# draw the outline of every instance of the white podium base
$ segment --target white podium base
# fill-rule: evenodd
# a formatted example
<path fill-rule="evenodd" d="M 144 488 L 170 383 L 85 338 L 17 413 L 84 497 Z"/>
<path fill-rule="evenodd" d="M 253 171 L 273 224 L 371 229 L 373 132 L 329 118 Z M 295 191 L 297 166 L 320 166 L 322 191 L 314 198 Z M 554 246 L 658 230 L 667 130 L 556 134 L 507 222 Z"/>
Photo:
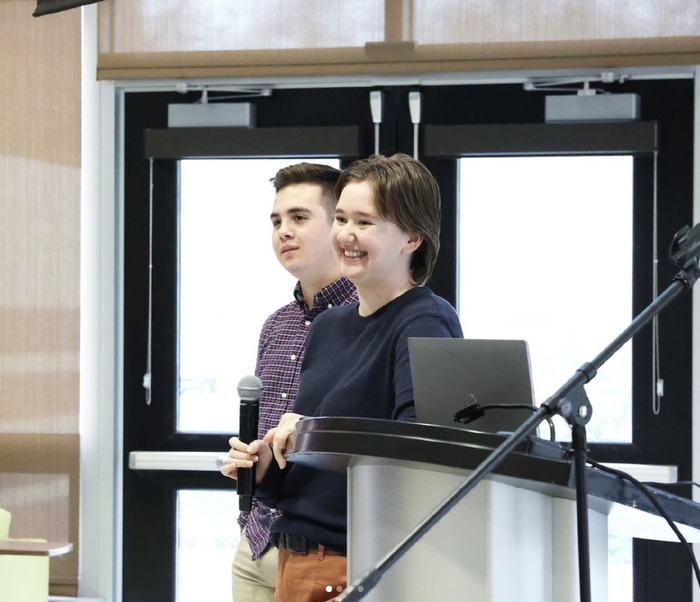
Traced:
<path fill-rule="evenodd" d="M 576 502 L 487 479 L 475 488 L 392 567 L 363 599 L 367 602 L 430 602 L 440 600 L 467 602 L 579 602 Z M 348 471 L 348 576 L 350 582 L 374 566 L 465 480 L 470 472 L 425 464 L 386 462 L 365 458 L 354 460 Z M 589 509 L 589 526 L 592 602 L 607 602 L 607 515 Z"/>

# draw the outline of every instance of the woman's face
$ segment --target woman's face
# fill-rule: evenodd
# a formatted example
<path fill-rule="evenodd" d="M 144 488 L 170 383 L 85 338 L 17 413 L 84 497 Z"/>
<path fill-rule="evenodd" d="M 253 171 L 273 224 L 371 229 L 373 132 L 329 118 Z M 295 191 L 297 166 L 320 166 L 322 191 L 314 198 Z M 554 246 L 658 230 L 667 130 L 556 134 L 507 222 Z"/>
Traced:
<path fill-rule="evenodd" d="M 341 263 L 341 274 L 355 284 L 358 289 L 368 289 L 397 285 L 402 286 L 411 281 L 410 272 L 411 256 L 422 240 L 419 236 L 407 233 L 391 221 L 379 217 L 372 196 L 372 190 L 367 182 L 349 183 L 343 190 L 339 199 L 331 234 L 333 244 Z"/>

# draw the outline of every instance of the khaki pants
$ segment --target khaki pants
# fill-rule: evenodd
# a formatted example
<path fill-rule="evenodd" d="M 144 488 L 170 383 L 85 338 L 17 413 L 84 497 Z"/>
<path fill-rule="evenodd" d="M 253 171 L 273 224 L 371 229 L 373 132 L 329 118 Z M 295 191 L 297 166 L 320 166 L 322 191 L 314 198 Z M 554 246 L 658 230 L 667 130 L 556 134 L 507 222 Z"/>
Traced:
<path fill-rule="evenodd" d="M 325 602 L 333 600 L 347 585 L 347 557 L 338 553 L 324 550 L 323 546 L 319 546 L 319 550 L 305 555 L 295 554 L 284 549 L 279 550 L 277 580 L 278 584 L 274 602 Z"/>
<path fill-rule="evenodd" d="M 233 602 L 273 602 L 275 594 L 277 567 L 277 549 L 271 546 L 255 561 L 251 561 L 251 549 L 244 531 L 234 559 L 232 568 L 233 578 Z"/>

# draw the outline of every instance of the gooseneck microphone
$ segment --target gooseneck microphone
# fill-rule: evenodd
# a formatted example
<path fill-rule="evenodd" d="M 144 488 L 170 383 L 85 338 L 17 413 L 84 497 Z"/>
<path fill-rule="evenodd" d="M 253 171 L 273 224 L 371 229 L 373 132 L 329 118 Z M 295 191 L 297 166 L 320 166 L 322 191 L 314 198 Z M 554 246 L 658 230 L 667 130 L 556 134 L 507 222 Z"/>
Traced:
<path fill-rule="evenodd" d="M 258 377 L 251 375 L 243 377 L 239 382 L 237 389 L 240 401 L 239 439 L 245 443 L 250 443 L 258 438 L 259 402 L 263 388 L 263 383 Z M 250 511 L 252 507 L 252 502 L 255 485 L 255 464 L 252 468 L 238 469 L 237 490 L 239 497 L 239 511 Z"/>

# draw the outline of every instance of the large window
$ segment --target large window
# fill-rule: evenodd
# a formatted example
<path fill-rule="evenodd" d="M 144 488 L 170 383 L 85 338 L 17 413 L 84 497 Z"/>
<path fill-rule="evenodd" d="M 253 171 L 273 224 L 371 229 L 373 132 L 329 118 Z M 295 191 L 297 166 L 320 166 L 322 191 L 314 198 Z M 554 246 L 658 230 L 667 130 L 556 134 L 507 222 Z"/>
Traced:
<path fill-rule="evenodd" d="M 539 405 L 561 387 L 585 361 L 590 361 L 632 321 L 632 299 L 633 159 L 627 156 L 605 157 L 525 157 L 461 159 L 460 168 L 459 312 L 467 338 L 524 339 L 529 342 L 535 397 Z M 632 367 L 631 344 L 626 344 L 585 388 L 595 410 L 588 431 L 590 441 L 632 442 Z M 568 427 L 559 422 L 558 437 L 569 438 Z"/>
<path fill-rule="evenodd" d="M 525 339 L 529 346 L 535 398 L 539 405 L 563 385 L 580 365 L 596 356 L 632 320 L 632 282 L 633 160 L 630 156 L 604 157 L 524 157 L 460 159 L 459 199 L 459 312 L 466 338 Z M 594 410 L 588 429 L 589 441 L 632 443 L 632 356 L 629 342 L 612 358 L 586 388 Z M 608 597 L 617 602 L 632 602 L 632 538 L 612 535 L 609 540 Z M 558 439 L 570 440 L 570 428 L 561 418 L 555 417 Z M 593 191 L 590 182 L 600 183 Z"/>
<path fill-rule="evenodd" d="M 239 420 L 237 385 L 242 376 L 254 373 L 258 337 L 264 321 L 272 312 L 290 301 L 296 280 L 280 266 L 272 249 L 270 215 L 275 192 L 270 180 L 279 169 L 299 160 L 249 159 L 191 160 L 181 162 L 180 194 L 181 212 L 180 239 L 179 386 L 178 432 L 237 433 Z M 339 160 L 305 159 L 338 166 Z"/>

